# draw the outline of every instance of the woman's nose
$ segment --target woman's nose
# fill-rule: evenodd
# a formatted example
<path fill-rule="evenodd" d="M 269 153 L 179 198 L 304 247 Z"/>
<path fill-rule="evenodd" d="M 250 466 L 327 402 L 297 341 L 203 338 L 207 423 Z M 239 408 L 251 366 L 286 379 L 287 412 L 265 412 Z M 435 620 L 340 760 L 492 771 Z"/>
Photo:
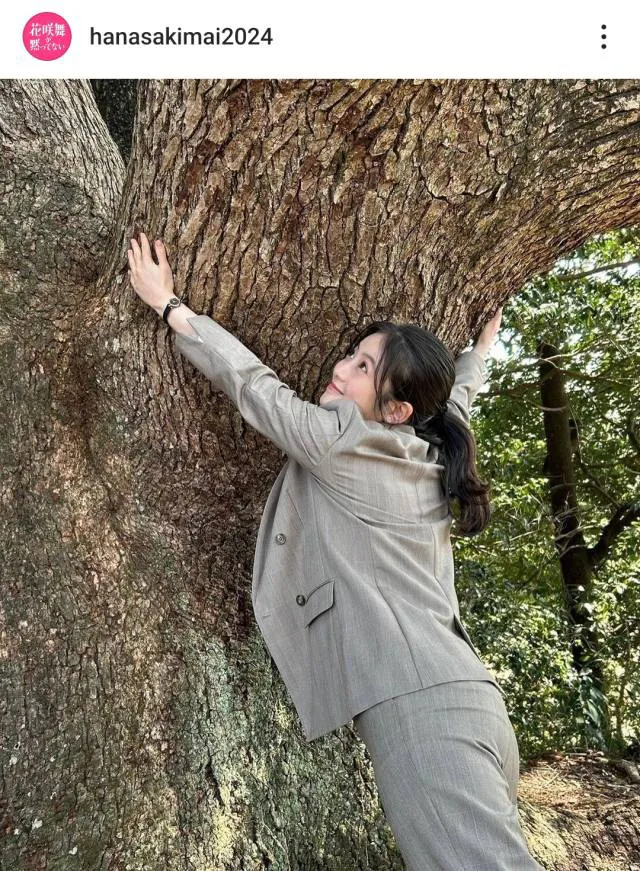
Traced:
<path fill-rule="evenodd" d="M 343 360 L 336 363 L 334 367 L 333 376 L 333 381 L 343 380 L 343 377 L 346 373 L 345 365 L 349 361 Z"/>

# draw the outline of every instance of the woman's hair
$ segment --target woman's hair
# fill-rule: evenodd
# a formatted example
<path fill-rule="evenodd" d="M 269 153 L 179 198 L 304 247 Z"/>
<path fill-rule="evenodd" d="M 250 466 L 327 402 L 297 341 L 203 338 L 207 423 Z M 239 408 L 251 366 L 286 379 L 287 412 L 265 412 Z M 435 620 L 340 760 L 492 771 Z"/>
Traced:
<path fill-rule="evenodd" d="M 411 324 L 397 324 L 387 321 L 375 321 L 355 335 L 349 346 L 349 353 L 366 337 L 374 333 L 383 333 L 385 338 L 376 374 L 376 390 L 375 409 L 382 414 L 382 408 L 391 399 L 409 402 L 415 411 L 408 421 L 420 438 L 438 446 L 444 461 L 443 487 L 450 504 L 455 500 L 459 507 L 458 532 L 468 535 L 478 534 L 487 526 L 490 518 L 489 485 L 480 479 L 476 466 L 476 443 L 469 426 L 447 403 L 455 380 L 455 362 L 451 353 L 441 341 L 430 331 Z M 388 382 L 390 389 L 383 393 L 382 386 Z"/>

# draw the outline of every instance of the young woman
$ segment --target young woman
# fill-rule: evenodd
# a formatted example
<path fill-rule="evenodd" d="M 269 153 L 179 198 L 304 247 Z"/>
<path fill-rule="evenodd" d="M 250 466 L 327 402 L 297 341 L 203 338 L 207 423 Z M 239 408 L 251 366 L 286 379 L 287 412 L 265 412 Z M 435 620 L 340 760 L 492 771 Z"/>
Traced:
<path fill-rule="evenodd" d="M 131 283 L 136 293 L 176 330 L 176 347 L 234 402 L 244 419 L 289 456 L 268 497 L 258 533 L 253 570 L 252 600 L 257 623 L 294 703 L 308 742 L 352 720 L 371 757 L 382 806 L 409 871 L 524 871 L 541 867 L 530 856 L 517 816 L 519 753 L 499 685 L 480 659 L 461 621 L 455 588 L 450 533 L 453 507 L 457 507 L 459 532 L 469 534 L 483 530 L 489 519 L 488 487 L 477 477 L 474 440 L 468 425 L 469 407 L 484 377 L 484 356 L 500 327 L 500 310 L 483 330 L 473 349 L 455 360 L 435 335 L 414 325 L 377 322 L 362 330 L 333 370 L 332 380 L 316 404 L 304 401 L 230 333 L 206 315 L 196 315 L 173 295 L 173 278 L 162 242 L 155 242 L 156 264 L 145 234 L 128 251 Z"/>

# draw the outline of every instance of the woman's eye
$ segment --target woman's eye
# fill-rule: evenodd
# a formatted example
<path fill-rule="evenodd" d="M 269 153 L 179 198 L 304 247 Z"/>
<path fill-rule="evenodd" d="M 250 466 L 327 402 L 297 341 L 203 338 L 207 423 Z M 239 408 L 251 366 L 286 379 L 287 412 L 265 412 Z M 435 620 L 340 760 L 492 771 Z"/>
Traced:
<path fill-rule="evenodd" d="M 346 357 L 348 358 L 352 358 L 356 355 L 356 351 L 355 350 L 351 350 L 346 353 Z M 367 371 L 367 363 L 363 360 L 360 365 L 365 367 L 365 371 Z"/>

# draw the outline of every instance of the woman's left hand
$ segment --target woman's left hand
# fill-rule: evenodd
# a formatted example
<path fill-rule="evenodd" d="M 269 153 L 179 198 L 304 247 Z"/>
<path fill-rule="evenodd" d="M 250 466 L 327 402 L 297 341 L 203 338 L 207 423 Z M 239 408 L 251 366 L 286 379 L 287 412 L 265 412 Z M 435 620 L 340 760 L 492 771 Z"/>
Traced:
<path fill-rule="evenodd" d="M 476 342 L 474 347 L 476 351 L 484 356 L 492 345 L 499 330 L 502 316 L 502 307 L 500 307 L 491 319 L 485 326 L 481 332 Z"/>
<path fill-rule="evenodd" d="M 144 233 L 140 233 L 140 244 L 135 238 L 130 240 L 130 247 L 127 252 L 129 264 L 129 272 L 130 282 L 137 295 L 147 304 L 159 312 L 163 310 L 170 297 L 174 295 L 174 281 L 171 268 L 167 260 L 164 244 L 158 239 L 154 244 L 155 249 L 158 259 L 157 265 L 153 260 L 148 239 Z"/>

